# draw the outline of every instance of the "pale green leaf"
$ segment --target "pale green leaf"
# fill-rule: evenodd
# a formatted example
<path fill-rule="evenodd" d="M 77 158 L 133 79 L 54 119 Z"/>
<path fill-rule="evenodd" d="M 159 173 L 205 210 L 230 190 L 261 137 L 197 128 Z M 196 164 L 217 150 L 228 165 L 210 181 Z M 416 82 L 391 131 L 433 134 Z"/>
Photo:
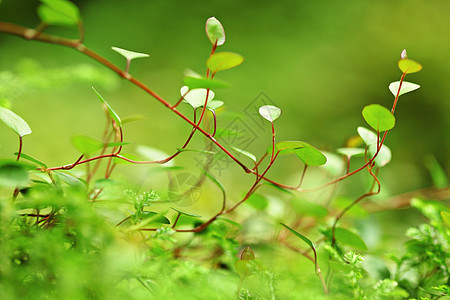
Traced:
<path fill-rule="evenodd" d="M 131 60 L 136 58 L 140 58 L 149 57 L 150 55 L 148 54 L 136 52 L 124 49 L 117 47 L 111 47 L 111 49 L 125 57 L 127 60 Z"/>
<path fill-rule="evenodd" d="M 365 106 L 363 110 L 362 109 L 362 114 L 365 120 L 371 127 L 377 131 L 385 131 L 389 130 L 393 128 L 395 124 L 395 118 L 393 114 L 386 108 L 378 104 L 370 104 L 372 105 Z"/>
<path fill-rule="evenodd" d="M 341 154 L 350 158 L 351 157 L 356 156 L 360 156 L 364 155 L 365 151 L 365 149 L 361 148 L 339 148 L 335 151 L 340 154 Z"/>
<path fill-rule="evenodd" d="M 404 94 L 415 90 L 419 88 L 421 86 L 410 82 L 404 81 L 403 80 L 402 86 L 400 90 L 399 96 L 400 96 Z M 397 82 L 393 82 L 389 85 L 389 89 L 394 96 L 397 96 L 398 88 L 399 90 L 400 81 L 395 81 Z"/>
<path fill-rule="evenodd" d="M 216 110 L 224 104 L 224 102 L 219 100 L 213 100 L 209 102 L 208 101 L 207 108 L 208 109 L 212 111 L 215 111 Z"/>
<path fill-rule="evenodd" d="M 259 109 L 259 113 L 262 117 L 271 122 L 275 121 L 281 114 L 281 109 L 275 106 L 269 105 L 264 105 L 266 106 L 261 106 Z"/>
<path fill-rule="evenodd" d="M 213 91 L 205 89 L 194 89 L 190 90 L 188 86 L 184 86 L 180 89 L 180 93 L 182 97 L 183 95 L 184 100 L 188 103 L 195 109 L 204 105 L 207 96 L 208 94 L 208 102 L 214 98 L 215 94 Z"/>
<path fill-rule="evenodd" d="M 224 29 L 221 23 L 214 17 L 211 17 L 207 19 L 205 28 L 206 32 L 206 34 L 211 43 L 214 45 L 220 46 L 224 44 L 225 40 L 225 34 Z"/>
<path fill-rule="evenodd" d="M 0 106 L 0 120 L 2 121 L 9 127 L 14 131 L 21 137 L 25 136 L 26 135 L 31 134 L 31 129 L 25 120 L 24 120 L 19 116 L 10 110 L 4 107 Z"/>
<path fill-rule="evenodd" d="M 209 70 L 213 73 L 235 67 L 239 65 L 243 62 L 244 58 L 240 55 L 232 52 L 219 52 L 214 54 L 209 57 L 206 64 Z"/>
<path fill-rule="evenodd" d="M 392 153 L 389 147 L 383 144 L 376 158 L 375 157 L 375 162 L 378 167 L 382 167 L 389 163 L 390 162 L 392 157 Z M 368 152 L 371 158 L 375 155 L 377 148 L 376 143 L 368 146 Z"/>
<path fill-rule="evenodd" d="M 361 126 L 357 128 L 357 131 L 360 136 L 366 145 L 370 145 L 378 143 L 377 142 L 377 134 L 370 130 L 364 127 Z"/>

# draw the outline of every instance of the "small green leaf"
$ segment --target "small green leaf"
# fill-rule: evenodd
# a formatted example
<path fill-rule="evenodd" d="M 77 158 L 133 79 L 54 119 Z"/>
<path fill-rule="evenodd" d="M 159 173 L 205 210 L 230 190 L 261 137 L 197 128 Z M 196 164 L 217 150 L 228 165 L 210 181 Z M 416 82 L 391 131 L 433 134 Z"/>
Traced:
<path fill-rule="evenodd" d="M 376 158 L 375 159 L 375 163 L 376 163 L 378 167 L 382 167 L 386 165 L 390 162 L 392 157 L 392 153 L 389 147 L 383 144 Z M 371 158 L 375 155 L 377 148 L 376 144 L 372 144 L 368 146 L 368 152 Z"/>
<path fill-rule="evenodd" d="M 200 78 L 196 77 L 184 77 L 183 81 L 185 85 L 192 89 L 202 88 L 206 89 L 227 88 L 231 86 L 228 83 L 215 79 Z"/>
<path fill-rule="evenodd" d="M 184 215 L 190 217 L 197 218 L 201 218 L 201 216 L 199 215 L 188 213 L 181 211 L 173 207 L 170 208 L 182 215 Z"/>
<path fill-rule="evenodd" d="M 42 4 L 38 8 L 37 12 L 42 22 L 51 25 L 72 26 L 78 24 L 80 20 L 80 16 L 79 11 L 76 5 L 69 1 L 65 0 L 41 0 Z"/>
<path fill-rule="evenodd" d="M 271 122 L 275 121 L 281 114 L 281 109 L 275 106 L 269 105 L 264 105 L 266 106 L 261 106 L 259 109 L 259 113 L 262 117 Z"/>
<path fill-rule="evenodd" d="M 131 143 L 128 142 L 110 142 L 105 145 L 108 147 L 117 147 L 127 145 Z"/>
<path fill-rule="evenodd" d="M 417 72 L 421 70 L 422 69 L 422 65 L 416 61 L 406 58 L 404 59 L 399 60 L 398 65 L 398 66 L 402 72 L 408 74 Z"/>
<path fill-rule="evenodd" d="M 335 229 L 335 237 L 337 242 L 353 247 L 360 250 L 367 250 L 367 247 L 365 243 L 361 238 L 361 237 L 354 233 L 344 228 L 338 227 L 336 228 Z"/>
<path fill-rule="evenodd" d="M 96 91 L 94 87 L 92 87 L 92 88 L 97 95 L 102 104 L 103 104 L 106 106 L 111 117 L 116 123 L 119 127 L 122 127 L 122 122 L 120 118 L 117 114 L 111 107 L 103 97 Z"/>
<path fill-rule="evenodd" d="M 45 168 L 47 168 L 47 165 L 40 161 L 24 153 L 21 153 L 20 157 L 21 159 L 25 159 L 32 162 L 36 163 L 36 164 L 41 166 Z M 15 153 L 14 154 L 14 155 L 18 156 L 18 152 L 17 152 Z"/>
<path fill-rule="evenodd" d="M 246 156 L 252 160 L 256 163 L 257 161 L 256 156 L 255 156 L 251 153 L 247 151 L 231 146 L 232 148 L 241 154 L 244 154 L 242 155 Z"/>
<path fill-rule="evenodd" d="M 360 136 L 366 145 L 370 145 L 378 143 L 377 142 L 377 134 L 370 130 L 364 127 L 361 126 L 357 128 L 357 131 Z"/>
<path fill-rule="evenodd" d="M 291 201 L 292 208 L 300 215 L 305 215 L 319 217 L 324 217 L 328 215 L 328 210 L 324 207 L 320 205 L 300 198 L 294 197 Z"/>
<path fill-rule="evenodd" d="M 211 17 L 207 19 L 205 28 L 206 32 L 206 34 L 211 43 L 214 45 L 220 46 L 224 44 L 225 40 L 225 34 L 224 29 L 221 23 L 214 17 Z"/>
<path fill-rule="evenodd" d="M 63 182 L 70 186 L 78 188 L 84 188 L 85 186 L 85 184 L 79 179 L 72 175 L 57 171 L 54 171 L 52 172 L 55 177 L 62 182 Z"/>
<path fill-rule="evenodd" d="M 219 52 L 214 54 L 209 57 L 206 64 L 209 70 L 213 73 L 235 67 L 239 65 L 243 62 L 244 58 L 240 55 L 232 52 Z"/>
<path fill-rule="evenodd" d="M 21 137 L 25 136 L 26 135 L 31 134 L 31 129 L 27 123 L 26 121 L 25 121 L 19 116 L 10 110 L 4 107 L 0 106 L 0 120 L 2 121 L 9 127 L 13 130 Z"/>
<path fill-rule="evenodd" d="M 13 188 L 22 185 L 26 185 L 29 181 L 28 174 L 27 170 L 30 170 L 30 166 L 19 162 L 8 160 L 0 160 L 0 187 Z"/>
<path fill-rule="evenodd" d="M 146 221 L 145 223 L 149 224 L 149 223 L 166 224 L 170 224 L 170 222 L 168 218 L 164 216 L 160 215 L 162 214 L 160 213 L 149 211 L 141 211 L 139 214 L 142 218 L 148 220 L 148 223 Z"/>
<path fill-rule="evenodd" d="M 393 128 L 395 124 L 395 118 L 393 114 L 386 108 L 380 105 L 376 104 L 370 104 L 372 105 L 365 106 L 363 110 L 362 109 L 362 114 L 366 122 L 374 129 L 381 132 L 389 130 Z"/>
<path fill-rule="evenodd" d="M 299 233 L 293 229 L 283 223 L 280 224 L 282 225 L 288 229 L 288 230 L 301 239 L 310 247 L 314 250 L 315 250 L 315 246 L 312 241 L 303 235 Z"/>
<path fill-rule="evenodd" d="M 104 146 L 102 142 L 96 139 L 86 136 L 78 135 L 72 137 L 72 143 L 78 151 L 79 151 L 84 154 L 88 154 L 94 152 L 103 148 Z"/>
<path fill-rule="evenodd" d="M 404 81 L 403 80 L 402 86 L 400 90 L 399 96 L 400 96 L 404 94 L 415 90 L 419 88 L 421 86 L 410 82 Z M 400 81 L 395 81 L 397 82 L 393 82 L 389 85 L 389 89 L 394 96 L 397 96 L 398 88 L 399 90 Z"/>
<path fill-rule="evenodd" d="M 283 141 L 276 143 L 275 147 L 277 151 L 278 151 L 281 153 L 291 153 L 296 149 L 304 148 L 305 147 L 309 146 L 309 144 L 305 142 L 299 141 Z M 269 147 L 268 151 L 269 155 L 272 151 L 272 147 Z"/>
<path fill-rule="evenodd" d="M 244 202 L 247 204 L 258 210 L 264 210 L 268 205 L 268 200 L 263 196 L 260 194 L 254 193 Z"/>
<path fill-rule="evenodd" d="M 335 151 L 338 153 L 348 157 L 349 158 L 355 156 L 363 156 L 365 152 L 365 149 L 361 148 L 347 148 L 343 147 L 345 148 L 339 148 Z"/>
<path fill-rule="evenodd" d="M 111 49 L 118 53 L 127 59 L 131 61 L 132 59 L 139 58 L 149 57 L 150 55 L 148 54 L 131 51 L 127 50 L 117 47 L 111 47 Z"/>
<path fill-rule="evenodd" d="M 188 86 L 184 86 L 180 89 L 180 93 L 182 97 L 183 95 L 184 100 L 188 103 L 195 109 L 199 107 L 201 107 L 205 104 L 206 96 L 207 94 L 208 96 L 208 102 L 212 100 L 214 98 L 215 94 L 213 91 L 205 89 L 194 89 L 190 90 Z"/>
<path fill-rule="evenodd" d="M 294 152 L 302 161 L 305 165 L 312 166 L 317 166 L 324 165 L 327 161 L 327 160 L 326 156 L 322 154 L 319 150 L 314 147 L 310 145 L 304 147 L 299 149 L 295 149 Z"/>
<path fill-rule="evenodd" d="M 218 109 L 219 107 L 223 106 L 224 102 L 219 100 L 213 100 L 209 102 L 208 101 L 207 107 L 210 111 L 214 111 Z"/>

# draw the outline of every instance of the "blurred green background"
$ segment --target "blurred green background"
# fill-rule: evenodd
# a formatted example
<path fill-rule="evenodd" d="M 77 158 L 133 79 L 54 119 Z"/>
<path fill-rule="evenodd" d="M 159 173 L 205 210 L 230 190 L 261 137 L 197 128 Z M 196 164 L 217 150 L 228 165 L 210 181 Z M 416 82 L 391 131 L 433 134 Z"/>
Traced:
<path fill-rule="evenodd" d="M 216 98 L 226 102 L 225 108 L 218 117 L 220 127 L 225 128 L 237 118 L 254 133 L 255 139 L 245 149 L 260 157 L 270 143 L 270 128 L 268 122 L 261 127 L 245 111 L 261 95 L 282 109 L 282 116 L 276 123 L 278 140 L 304 140 L 323 150 L 333 151 L 344 144 L 346 139 L 356 134 L 356 126 L 366 126 L 360 112 L 366 104 L 377 103 L 390 108 L 394 99 L 388 88 L 389 83 L 399 80 L 401 74 L 397 67 L 402 49 L 407 48 L 409 57 L 422 63 L 424 67 L 421 72 L 407 76 L 406 80 L 422 85 L 418 91 L 402 96 L 396 111 L 397 123 L 385 142 L 393 150 L 393 161 L 382 170 L 383 190 L 393 195 L 432 186 L 425 162 L 432 155 L 448 170 L 449 95 L 450 1 L 364 1 L 358 0 L 314 1 L 74 1 L 80 8 L 86 31 L 85 45 L 120 66 L 124 66 L 124 59 L 110 49 L 114 46 L 151 54 L 150 58 L 132 62 L 130 73 L 151 87 L 172 104 L 178 99 L 184 70 L 189 68 L 204 75 L 206 60 L 210 52 L 210 44 L 204 33 L 205 20 L 211 16 L 217 17 L 225 27 L 227 42 L 218 50 L 238 52 L 246 59 L 241 66 L 217 75 L 232 85 L 232 89 L 216 90 Z M 104 128 L 104 116 L 91 86 L 95 86 L 122 117 L 141 114 L 147 119 L 125 126 L 125 140 L 132 143 L 125 151 L 134 153 L 134 144 L 148 145 L 170 153 L 182 145 L 190 130 L 187 124 L 145 93 L 118 77 L 99 64 L 71 49 L 21 39 L 0 34 L 0 97 L 10 100 L 13 110 L 27 120 L 33 130 L 30 136 L 25 137 L 24 152 L 54 166 L 72 162 L 78 154 L 69 141 L 74 134 L 82 134 L 100 138 Z M 35 27 L 39 21 L 35 13 L 38 1 L 24 0 L 3 0 L 0 7 L 0 20 Z M 289 184 L 297 183 L 300 168 L 288 158 L 283 158 L 270 175 Z M 17 148 L 17 139 L 14 133 L 4 126 L 0 126 L 0 158 L 12 157 Z M 215 172 L 226 183 L 246 187 L 252 180 L 232 163 L 222 172 Z M 129 178 L 142 176 L 142 166 L 126 166 L 122 169 Z M 186 153 L 176 163 L 195 167 L 196 154 Z M 50 28 L 48 32 L 70 37 L 77 37 L 73 29 Z M 190 148 L 202 148 L 204 141 L 199 134 Z M 350 189 L 351 196 L 367 189 L 366 185 Z M 189 109 L 183 105 L 181 111 L 190 115 Z M 306 182 L 315 187 L 316 182 Z"/>

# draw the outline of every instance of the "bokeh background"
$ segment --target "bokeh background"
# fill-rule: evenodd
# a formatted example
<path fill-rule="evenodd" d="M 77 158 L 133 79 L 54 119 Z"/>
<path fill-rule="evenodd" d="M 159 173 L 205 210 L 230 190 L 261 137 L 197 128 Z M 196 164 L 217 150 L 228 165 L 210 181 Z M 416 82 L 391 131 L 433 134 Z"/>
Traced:
<path fill-rule="evenodd" d="M 124 59 L 110 49 L 114 46 L 151 54 L 150 58 L 132 62 L 130 73 L 151 87 L 171 103 L 178 99 L 184 71 L 188 68 L 203 74 L 211 46 L 204 32 L 205 20 L 211 16 L 217 17 L 225 27 L 227 41 L 219 50 L 241 53 L 246 59 L 241 66 L 217 75 L 232 85 L 230 89 L 216 91 L 216 98 L 225 101 L 225 107 L 218 116 L 219 126 L 225 127 L 238 117 L 252 130 L 256 138 L 245 149 L 260 157 L 270 143 L 270 128 L 268 123 L 260 127 L 246 112 L 246 108 L 261 97 L 282 108 L 282 116 L 276 123 L 278 140 L 304 140 L 323 150 L 332 151 L 344 145 L 347 139 L 356 134 L 356 126 L 366 126 L 360 112 L 365 105 L 377 103 L 390 108 L 394 99 L 388 88 L 389 83 L 398 80 L 401 74 L 397 67 L 401 51 L 406 48 L 410 58 L 421 62 L 424 67 L 421 72 L 407 76 L 406 80 L 422 85 L 418 91 L 402 96 L 396 111 L 397 123 L 385 142 L 393 150 L 393 161 L 382 170 L 383 190 L 390 196 L 433 186 L 427 167 L 436 159 L 448 172 L 450 68 L 448 57 L 450 50 L 450 1 L 421 1 L 363 1 L 359 0 L 313 1 L 123 1 L 74 1 L 80 8 L 86 31 L 85 45 L 120 66 L 124 65 Z M 100 137 L 104 127 L 104 115 L 90 86 L 95 86 L 121 116 L 144 115 L 144 120 L 126 125 L 125 140 L 132 143 L 125 150 L 133 154 L 136 144 L 148 145 L 170 153 L 182 145 L 190 130 L 183 121 L 141 90 L 120 79 L 101 65 L 71 49 L 35 42 L 29 42 L 13 36 L 0 35 L 0 97 L 12 102 L 12 109 L 28 121 L 34 132 L 25 138 L 24 152 L 54 166 L 72 162 L 79 155 L 71 144 L 71 136 L 78 134 Z M 0 20 L 35 27 L 39 22 L 35 12 L 39 1 L 25 0 L 3 0 L 0 6 Z M 253 179 L 243 179 L 242 170 L 231 163 L 215 174 L 229 185 L 233 184 L 238 196 Z M 271 172 L 272 176 L 290 185 L 298 181 L 299 165 L 288 158 L 280 158 L 280 164 Z M 4 126 L 0 126 L 0 157 L 12 157 L 17 147 L 17 139 L 14 133 Z M 122 170 L 128 179 L 139 178 L 147 167 L 124 166 Z M 177 160 L 178 165 L 195 167 L 196 154 L 187 153 Z M 70 37 L 77 36 L 73 29 L 49 28 L 48 32 Z M 368 187 L 357 180 L 347 191 L 353 197 Z M 204 139 L 199 134 L 190 148 L 204 148 Z M 186 106 L 179 109 L 190 115 Z"/>

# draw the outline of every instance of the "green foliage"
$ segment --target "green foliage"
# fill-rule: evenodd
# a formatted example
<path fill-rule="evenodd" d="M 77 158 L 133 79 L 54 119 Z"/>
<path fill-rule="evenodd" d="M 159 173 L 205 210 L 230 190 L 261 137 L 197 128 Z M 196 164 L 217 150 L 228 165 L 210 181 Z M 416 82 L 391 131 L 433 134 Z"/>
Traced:
<path fill-rule="evenodd" d="M 43 3 L 38 7 L 38 14 L 42 22 L 50 25 L 69 26 L 77 25 L 80 21 L 80 16 L 79 12 L 78 7 L 71 2 L 67 0 L 39 0 Z"/>
<path fill-rule="evenodd" d="M 124 72 L 83 44 L 84 30 L 78 9 L 73 3 L 65 0 L 42 0 L 37 12 L 43 23 L 35 30 L 0 22 L 0 31 L 71 48 L 96 60 L 153 97 L 172 113 L 187 122 L 188 138 L 170 154 L 158 149 L 161 136 L 151 131 L 144 133 L 155 137 L 156 147 L 139 145 L 126 150 L 140 155 L 121 153 L 125 147 L 123 121 L 104 98 L 93 88 L 106 115 L 106 126 L 100 139 L 75 134 L 71 142 L 82 155 L 69 164 L 53 167 L 22 152 L 22 137 L 32 132 L 27 123 L 10 110 L 12 103 L 9 99 L 23 95 L 16 87 L 53 91 L 59 80 L 76 81 L 77 75 L 90 83 L 103 80 L 102 72 L 89 75 L 89 67 L 63 76 L 64 70 L 49 81 L 38 64 L 26 62 L 26 71 L 16 76 L 8 71 L 0 72 L 0 119 L 20 136 L 16 160 L 0 159 L 0 299 L 328 299 L 392 299 L 414 297 L 434 299 L 448 294 L 449 266 L 449 208 L 438 201 L 413 200 L 410 204 L 428 218 L 428 222 L 409 229 L 406 234 L 409 239 L 398 256 L 392 256 L 395 267 L 380 258 L 387 252 L 378 253 L 365 220 L 371 210 L 362 205 L 366 196 L 376 194 L 375 188 L 356 196 L 361 188 L 356 180 L 347 185 L 340 182 L 358 173 L 379 184 L 377 167 L 385 166 L 391 159 L 391 151 L 384 143 L 387 132 L 395 126 L 393 113 L 376 103 L 363 108 L 363 117 L 376 132 L 358 126 L 358 134 L 366 145 L 365 150 L 350 142 L 336 151 L 347 158 L 328 152 L 322 152 L 308 143 L 300 141 L 276 141 L 275 121 L 281 116 L 281 109 L 272 105 L 259 106 L 259 114 L 271 123 L 271 145 L 259 158 L 237 143 L 246 137 L 239 128 L 217 129 L 224 101 L 214 99 L 216 89 L 230 87 L 227 83 L 213 78 L 216 72 L 236 67 L 243 62 L 243 57 L 233 52 L 216 52 L 216 47 L 225 44 L 225 32 L 221 23 L 213 16 L 206 21 L 206 34 L 212 45 L 205 78 L 190 71 L 184 77 L 179 100 L 174 105 L 128 73 L 130 61 L 148 55 L 115 47 L 111 48 L 126 58 L 127 64 Z M 298 187 L 279 182 L 271 168 L 278 162 L 275 153 L 295 154 L 305 164 Z M 419 87 L 403 80 L 406 74 L 420 71 L 422 65 L 408 58 L 405 50 L 398 65 L 403 73 L 401 82 L 391 84 L 389 88 L 394 95 L 410 92 Z M 244 176 L 237 178 L 214 173 L 214 166 L 221 161 L 219 155 L 228 157 L 252 177 L 248 189 L 241 191 L 235 180 L 248 184 Z M 41 34 L 47 25 L 78 26 L 79 40 L 72 40 L 49 33 Z M 174 158 L 187 152 L 207 156 L 207 162 L 192 168 L 189 161 Z M 437 163 L 433 161 L 427 164 L 438 187 L 443 187 L 447 181 Z M 311 189 L 299 189 L 309 166 L 318 166 L 308 181 L 318 185 Z M 183 100 L 193 108 L 194 116 L 191 120 L 178 105 Z M 365 164 L 351 171 L 351 158 L 364 155 Z M 201 149 L 193 139 L 202 132 L 207 144 Z M 325 188 L 338 183 L 345 188 L 325 193 Z M 363 253 L 381 256 L 364 263 Z M 282 174 L 297 176 L 298 171 L 287 172 L 284 168 Z M 134 164 L 129 174 L 126 167 L 118 164 Z M 193 206 L 178 209 L 182 201 Z M 321 191 L 314 196 L 299 193 Z M 166 188 L 161 188 L 160 181 L 168 183 Z M 160 126 L 171 126 L 169 119 Z M 227 137 L 237 138 L 231 141 L 222 141 Z M 203 107 L 201 118 L 197 109 Z M 314 269 L 306 266 L 313 261 Z M 341 196 L 348 191 L 351 197 Z M 330 174 L 337 177 L 328 181 Z"/>
<path fill-rule="evenodd" d="M 21 137 L 31 134 L 31 129 L 25 120 L 24 120 L 19 116 L 10 110 L 4 107 L 0 106 L 0 120 L 14 131 Z"/>
<path fill-rule="evenodd" d="M 208 68 L 211 72 L 215 73 L 219 71 L 230 69 L 235 67 L 239 65 L 243 62 L 244 58 L 240 55 L 236 53 L 230 52 L 219 52 L 214 54 L 209 57 L 206 64 Z"/>
<path fill-rule="evenodd" d="M 279 118 L 279 117 L 281 114 L 281 110 L 277 107 L 270 105 L 266 105 L 259 108 L 259 113 L 262 117 L 270 122 L 272 122 Z"/>
<path fill-rule="evenodd" d="M 393 128 L 395 124 L 395 118 L 391 112 L 383 106 L 376 104 L 365 106 L 362 112 L 363 117 L 370 126 L 377 131 L 384 131 L 389 130 Z"/>

